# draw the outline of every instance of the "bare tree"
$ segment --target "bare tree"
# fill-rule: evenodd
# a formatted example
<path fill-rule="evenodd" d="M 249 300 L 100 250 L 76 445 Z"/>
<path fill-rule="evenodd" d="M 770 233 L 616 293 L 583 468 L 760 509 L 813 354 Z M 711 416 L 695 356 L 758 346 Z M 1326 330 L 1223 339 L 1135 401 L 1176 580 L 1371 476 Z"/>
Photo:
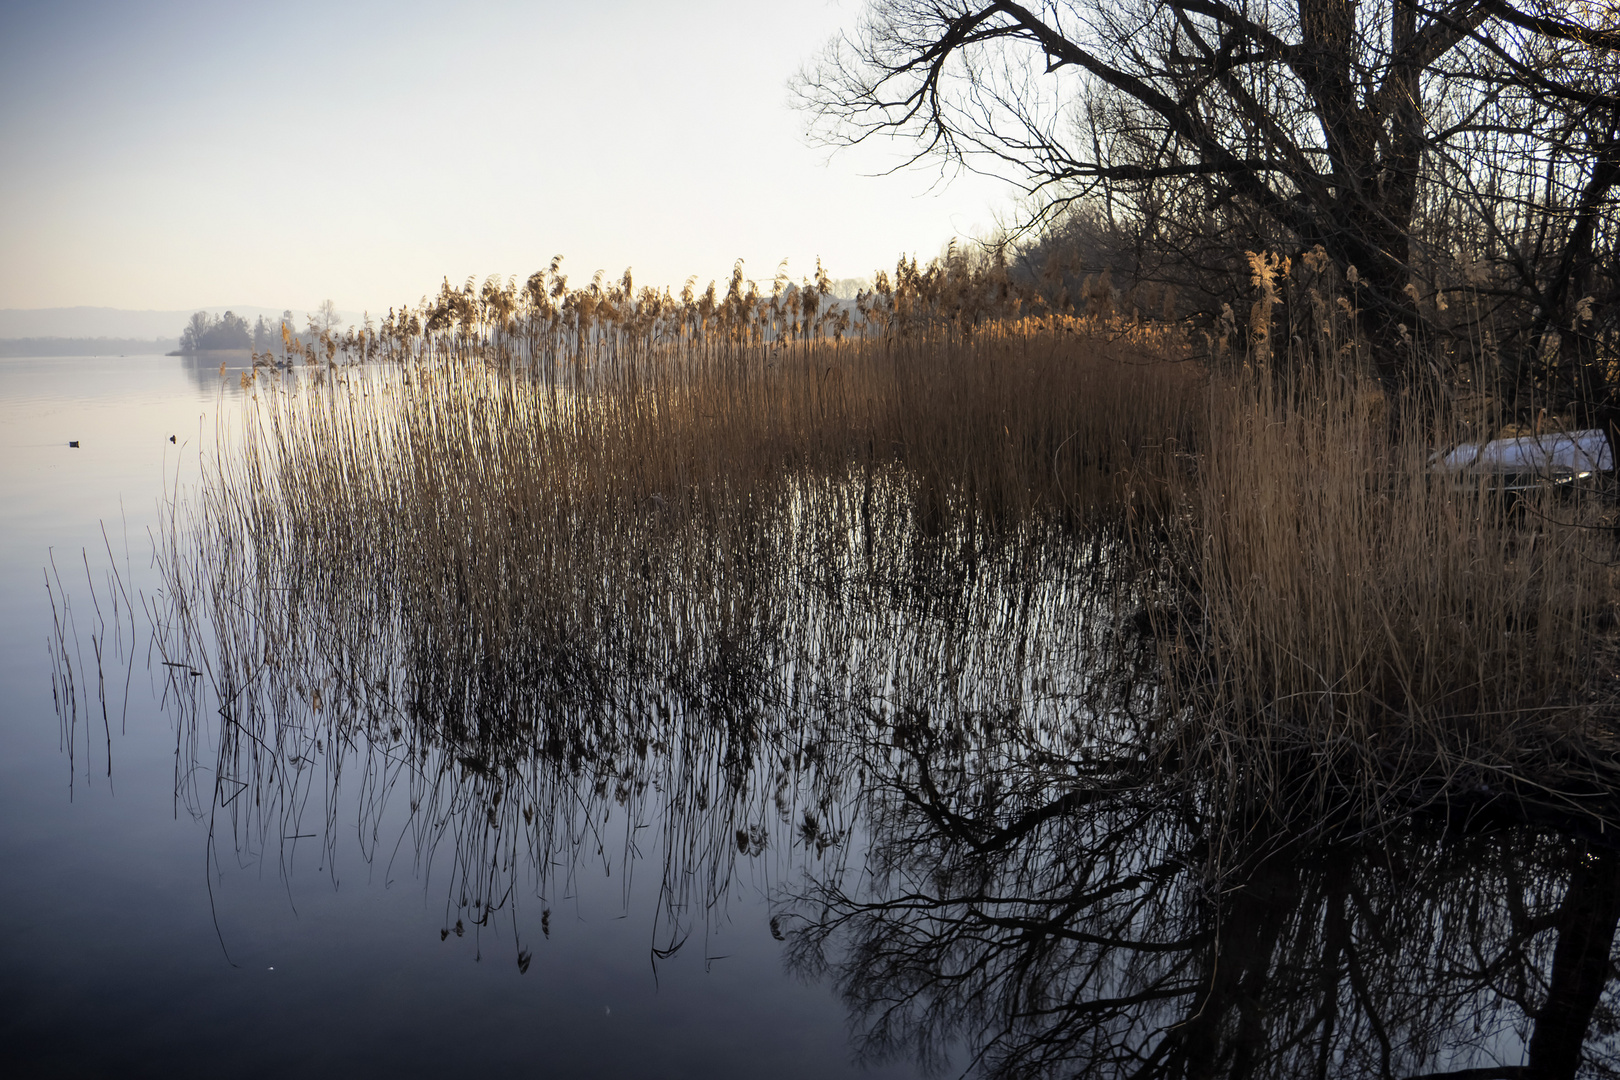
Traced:
<path fill-rule="evenodd" d="M 1613 72 L 1619 40 L 1612 5 L 1556 0 L 992 0 L 873 0 L 857 32 L 834 43 L 797 86 L 821 136 L 835 143 L 857 143 L 882 134 L 913 138 L 918 152 L 1012 178 L 1034 197 L 1037 219 L 1081 202 L 1143 219 L 1169 216 L 1179 232 L 1239 246 L 1322 246 L 1343 272 L 1356 266 L 1381 377 L 1391 389 L 1411 378 L 1411 336 L 1433 323 L 1436 258 L 1465 245 L 1502 268 L 1492 285 L 1549 329 L 1570 324 L 1599 264 L 1598 242 L 1614 206 L 1620 163 L 1614 146 L 1620 101 Z"/>
<path fill-rule="evenodd" d="M 308 327 L 311 333 L 319 335 L 333 332 L 341 326 L 341 318 L 333 301 L 327 298 L 308 317 Z"/>

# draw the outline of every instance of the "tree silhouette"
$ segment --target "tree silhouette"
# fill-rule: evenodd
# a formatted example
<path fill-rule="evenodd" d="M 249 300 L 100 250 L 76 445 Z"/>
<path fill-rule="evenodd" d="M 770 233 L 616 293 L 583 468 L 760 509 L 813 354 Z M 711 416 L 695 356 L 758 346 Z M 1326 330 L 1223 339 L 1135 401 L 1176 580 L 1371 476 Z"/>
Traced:
<path fill-rule="evenodd" d="M 1411 336 L 1440 327 L 1433 298 L 1466 268 L 1487 262 L 1493 318 L 1512 317 L 1522 368 L 1547 352 L 1546 340 L 1587 332 L 1577 311 L 1584 297 L 1613 308 L 1613 223 L 1620 169 L 1620 27 L 1612 6 L 1533 0 L 1066 0 L 882 0 L 871 4 L 857 34 L 837 41 L 797 85 L 819 135 L 838 145 L 890 134 L 915 140 L 916 152 L 1011 177 L 1034 197 L 1038 217 L 1083 204 L 1131 217 L 1148 246 L 1175 254 L 1203 272 L 1265 246 L 1322 247 L 1343 271 L 1355 266 L 1382 380 L 1393 388 L 1415 376 Z"/>

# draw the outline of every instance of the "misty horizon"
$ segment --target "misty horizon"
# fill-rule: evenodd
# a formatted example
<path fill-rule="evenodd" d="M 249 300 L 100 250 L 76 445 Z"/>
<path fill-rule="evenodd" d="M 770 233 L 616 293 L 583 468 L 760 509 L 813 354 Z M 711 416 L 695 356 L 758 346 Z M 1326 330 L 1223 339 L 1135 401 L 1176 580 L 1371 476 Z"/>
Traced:
<path fill-rule="evenodd" d="M 464 10 L 448 22 L 438 10 L 361 3 L 318 12 L 326 31 L 302 43 L 298 80 L 242 79 L 242 43 L 261 37 L 265 24 L 301 25 L 318 16 L 298 5 L 218 11 L 197 20 L 181 5 L 8 8 L 0 17 L 0 90 L 10 107 L 0 126 L 11 166 L 0 182 L 6 205 L 29 211 L 0 216 L 0 310 L 52 310 L 89 304 L 124 311 L 193 312 L 185 297 L 333 299 L 344 312 L 379 314 L 471 276 L 527 276 L 561 252 L 575 281 L 632 268 L 639 283 L 679 289 L 689 274 L 724 281 L 737 257 L 763 282 L 785 257 L 794 281 L 813 274 L 818 256 L 835 276 L 868 275 L 903 253 L 927 257 L 950 238 L 988 236 L 1010 206 L 1010 189 L 994 178 L 901 168 L 908 155 L 897 146 L 832 154 L 807 140 L 805 113 L 794 109 L 788 83 L 832 38 L 854 26 L 854 5 L 768 6 L 713 2 L 669 7 L 639 3 L 596 9 L 551 4 Z M 451 131 L 479 153 L 432 152 L 395 171 L 348 167 L 344 161 L 388 160 L 427 131 Z M 342 152 L 324 165 L 301 159 L 315 146 Z M 474 85 L 486 107 L 466 109 L 466 89 Z"/>
<path fill-rule="evenodd" d="M 31 309 L 0 309 L 0 340 L 69 338 L 170 339 L 177 341 L 192 315 L 202 310 L 217 319 L 228 311 L 252 321 L 262 316 L 267 320 L 279 319 L 290 309 L 297 323 L 295 330 L 301 329 L 315 308 L 275 307 L 256 305 L 200 305 L 192 308 L 167 310 L 142 310 L 95 306 L 81 306 Z M 339 308 L 338 314 L 344 325 L 362 325 L 366 312 L 352 312 Z M 369 312 L 375 319 L 379 312 Z"/>

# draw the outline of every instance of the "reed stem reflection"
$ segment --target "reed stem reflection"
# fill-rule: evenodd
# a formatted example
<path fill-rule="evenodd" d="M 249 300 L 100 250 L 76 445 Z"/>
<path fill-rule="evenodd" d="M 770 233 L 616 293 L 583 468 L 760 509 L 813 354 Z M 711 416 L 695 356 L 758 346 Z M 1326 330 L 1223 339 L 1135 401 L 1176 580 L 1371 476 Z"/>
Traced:
<path fill-rule="evenodd" d="M 148 604 L 176 726 L 176 799 L 208 824 L 215 855 L 291 864 L 307 841 L 336 879 L 352 830 L 371 865 L 404 862 L 445 897 L 444 938 L 509 919 L 519 969 L 536 959 L 517 908 L 549 910 L 586 875 L 658 874 L 652 958 L 669 958 L 713 924 L 744 878 L 766 882 L 790 966 L 834 983 L 856 1019 L 860 1052 L 999 1076 L 1568 1076 L 1612 1070 L 1610 953 L 1620 898 L 1609 826 L 1619 824 L 1612 681 L 1588 630 L 1613 596 L 1607 532 L 1527 524 L 1429 482 L 1423 429 L 1390 432 L 1355 380 L 1312 369 L 1200 368 L 1171 329 L 1020 314 L 984 274 L 890 288 L 851 319 L 813 292 L 661 300 L 621 286 L 568 292 L 555 266 L 525 287 L 447 290 L 419 312 L 392 313 L 378 336 L 305 346 L 242 371 L 244 441 L 207 458 L 196 491 L 174 492 L 157 538 L 162 590 Z M 60 616 L 53 654 L 72 731 L 85 667 Z"/>

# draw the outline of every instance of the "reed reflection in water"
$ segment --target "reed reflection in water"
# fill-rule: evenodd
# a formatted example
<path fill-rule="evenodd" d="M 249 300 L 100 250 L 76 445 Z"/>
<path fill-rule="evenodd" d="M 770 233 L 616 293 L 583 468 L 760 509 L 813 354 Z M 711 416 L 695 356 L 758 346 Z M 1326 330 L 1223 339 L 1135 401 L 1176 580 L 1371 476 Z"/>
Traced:
<path fill-rule="evenodd" d="M 1163 593 L 1149 538 L 1107 519 L 1080 530 L 1066 515 L 970 509 L 914 462 L 838 449 L 782 469 L 768 431 L 745 431 L 760 467 L 744 481 L 696 456 L 664 454 L 669 411 L 721 407 L 696 395 L 610 393 L 471 368 L 339 374 L 267 397 L 250 417 L 244 453 L 223 456 L 194 497 L 176 498 L 160 554 L 165 587 L 151 609 L 178 719 L 177 795 L 242 853 L 287 861 L 301 839 L 318 839 L 335 874 L 338 832 L 357 826 L 372 860 L 407 858 L 445 894 L 444 937 L 509 919 L 519 969 L 535 960 L 518 907 L 535 903 L 546 935 L 551 905 L 581 873 L 661 875 L 653 958 L 670 957 L 723 910 L 739 877 L 767 878 L 790 967 L 833 980 L 857 1020 L 860 1051 L 1003 1075 L 1369 1075 L 1566 1076 L 1608 1069 L 1613 1016 L 1609 955 L 1620 897 L 1612 851 L 1533 827 L 1414 826 L 1369 842 L 1230 836 L 1231 816 L 1157 759 L 1159 648 L 1140 617 Z M 408 824 L 398 843 L 383 819 L 403 811 Z M 337 816 L 345 794 L 361 808 L 353 825 Z"/>
<path fill-rule="evenodd" d="M 858 750 L 902 717 L 926 711 L 985 748 L 1024 740 L 1079 758 L 1119 754 L 1121 703 L 1148 693 L 1147 653 L 1112 613 L 1129 602 L 1102 536 L 1077 548 L 1048 524 L 1001 532 L 916 528 L 917 493 L 894 471 L 843 479 L 810 477 L 717 514 L 692 512 L 663 497 L 593 506 L 563 485 L 513 489 L 506 505 L 440 513 L 447 486 L 413 519 L 410 499 L 386 507 L 334 508 L 327 491 L 296 486 L 319 474 L 261 473 L 251 440 L 296 438 L 281 421 L 308 422 L 304 411 L 251 433 L 245 471 L 204 484 L 197 502 L 178 505 L 162 556 L 166 589 L 156 621 L 182 746 L 181 793 L 189 808 L 256 858 L 297 838 L 323 837 L 332 864 L 340 784 L 359 790 L 361 833 L 375 858 L 395 858 L 381 824 L 390 807 L 409 804 L 409 850 L 420 874 L 448 875 L 445 933 L 466 931 L 506 912 L 521 943 L 516 907 L 532 895 L 544 911 L 586 867 L 623 878 L 645 861 L 663 875 L 655 955 L 670 956 L 724 901 L 742 860 L 784 887 L 802 860 L 839 867 L 862 845 L 857 813 L 867 776 Z M 419 458 L 366 454 L 343 442 L 356 469 Z M 487 539 L 490 515 L 536 523 Z M 406 481 L 396 473 L 363 485 L 384 500 Z M 417 552 L 458 553 L 429 572 Z"/>

